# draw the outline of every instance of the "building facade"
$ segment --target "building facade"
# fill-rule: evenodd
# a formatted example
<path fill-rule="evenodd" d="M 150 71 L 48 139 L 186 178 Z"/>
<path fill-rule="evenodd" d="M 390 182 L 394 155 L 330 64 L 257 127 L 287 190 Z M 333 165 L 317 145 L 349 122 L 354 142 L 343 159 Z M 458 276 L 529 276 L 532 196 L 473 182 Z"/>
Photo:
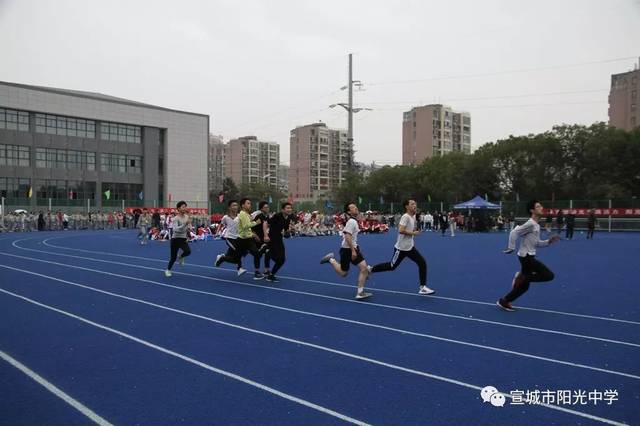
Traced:
<path fill-rule="evenodd" d="M 640 125 L 640 111 L 638 99 L 638 94 L 640 90 L 640 62 L 635 70 L 624 73 L 611 75 L 611 85 L 609 97 L 609 107 L 608 111 L 609 119 L 609 124 L 618 128 L 626 130 L 630 130 Z"/>
<path fill-rule="evenodd" d="M 317 123 L 294 128 L 290 133 L 290 158 L 289 181 L 289 194 L 297 201 L 314 201 L 321 198 L 329 198 L 334 190 L 338 188 L 345 178 L 353 163 L 353 150 L 348 141 L 346 130 L 328 128 L 325 123 Z"/>
<path fill-rule="evenodd" d="M 208 154 L 208 184 L 209 198 L 214 200 L 223 189 L 223 182 L 226 176 L 225 171 L 226 146 L 223 140 L 223 137 L 219 135 L 209 135 Z"/>
<path fill-rule="evenodd" d="M 279 191 L 285 194 L 289 194 L 289 165 L 279 164 L 278 175 L 278 182 L 279 180 L 278 187 Z"/>
<path fill-rule="evenodd" d="M 97 209 L 134 205 L 169 205 L 180 199 L 207 204 L 207 142 L 210 118 L 206 115 L 174 110 L 95 93 L 0 82 L 0 194 L 8 204 L 34 210 L 49 205 Z"/>
<path fill-rule="evenodd" d="M 459 113 L 446 106 L 438 104 L 434 104 L 414 108 L 410 111 L 403 113 L 402 137 L 402 165 L 416 165 L 433 156 L 440 156 L 447 153 L 456 151 L 466 153 L 471 153 L 471 121 L 470 114 L 465 112 Z"/>
<path fill-rule="evenodd" d="M 280 156 L 279 145 L 274 142 L 269 142 L 259 141 L 256 136 L 247 136 L 230 140 L 226 147 L 225 158 L 225 165 L 226 177 L 230 177 L 237 185 L 262 182 L 270 185 L 274 187 L 278 187 L 278 169 L 280 161 Z"/>

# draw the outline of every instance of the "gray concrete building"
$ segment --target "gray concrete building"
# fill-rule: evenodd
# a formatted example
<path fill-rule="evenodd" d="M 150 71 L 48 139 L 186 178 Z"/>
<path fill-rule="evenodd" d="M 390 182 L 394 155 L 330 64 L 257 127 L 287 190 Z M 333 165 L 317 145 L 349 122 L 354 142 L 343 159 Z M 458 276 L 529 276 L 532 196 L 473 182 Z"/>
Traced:
<path fill-rule="evenodd" d="M 96 93 L 35 86 L 0 81 L 0 194 L 10 206 L 22 206 L 33 209 L 45 207 L 51 198 L 54 206 L 85 207 L 88 199 L 92 210 L 125 205 L 168 206 L 182 199 L 206 208 L 208 199 L 207 185 L 209 119 L 207 115 L 175 110 Z"/>

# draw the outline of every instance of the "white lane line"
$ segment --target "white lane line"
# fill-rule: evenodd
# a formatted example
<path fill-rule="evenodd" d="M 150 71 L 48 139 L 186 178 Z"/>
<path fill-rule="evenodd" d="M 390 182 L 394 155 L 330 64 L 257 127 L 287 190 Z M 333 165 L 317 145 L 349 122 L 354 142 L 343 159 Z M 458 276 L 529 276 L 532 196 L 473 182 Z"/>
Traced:
<path fill-rule="evenodd" d="M 172 356 L 210 371 L 241 382 L 288 400 L 351 423 L 359 425 L 367 425 L 367 423 L 361 421 L 342 414 L 311 402 L 277 390 L 239 375 L 226 371 L 171 350 L 104 325 L 74 314 L 37 301 L 7 290 L 0 288 L 0 292 L 69 317 L 98 328 L 120 336 L 158 351 Z M 110 294 L 116 297 L 120 297 L 115 294 Z M 26 270 L 21 272 L 29 273 Z M 154 306 L 161 307 L 159 304 Z"/>
<path fill-rule="evenodd" d="M 626 320 L 622 319 L 582 314 L 539 308 L 526 307 L 519 305 L 517 309 L 532 311 L 597 320 L 622 323 L 640 325 L 639 321 Z M 43 245 L 54 248 L 89 253 L 144 260 L 166 264 L 167 260 L 156 259 L 147 257 L 124 255 L 106 252 L 73 248 L 66 247 L 48 243 L 48 241 L 72 237 L 77 237 L 82 235 L 67 236 L 63 237 L 51 237 L 43 240 Z M 355 286 L 348 284 L 324 281 L 284 275 L 279 275 L 279 277 L 294 280 L 334 286 L 343 287 L 355 288 Z M 495 307 L 495 302 L 489 302 L 433 295 L 428 298 L 431 298 L 456 302 L 483 305 Z M 414 292 L 406 292 L 376 287 L 376 291 L 394 294 L 406 295 L 414 297 L 424 297 Z M 215 270 L 221 270 L 230 273 L 236 273 L 235 269 L 219 268 L 211 266 L 188 263 L 185 266 Z"/>
<path fill-rule="evenodd" d="M 261 285 L 250 284 L 244 282 L 206 276 L 177 271 L 173 271 L 174 276 L 176 274 L 214 281 L 232 283 L 247 286 L 260 288 L 264 290 L 275 291 L 297 294 L 332 300 L 336 300 L 345 303 L 355 303 L 359 305 L 417 313 L 474 322 L 501 326 L 545 333 L 591 340 L 640 348 L 640 344 L 629 342 L 555 330 L 521 325 L 451 314 L 448 314 L 426 310 L 372 302 L 368 302 L 364 303 L 359 301 L 314 293 Z M 26 248 L 14 244 L 16 248 L 27 251 L 49 254 L 49 255 L 67 257 L 88 260 L 98 262 L 158 271 L 157 269 L 143 266 L 88 257 L 71 255 Z M 3 254 L 10 254 L 3 251 Z"/>
<path fill-rule="evenodd" d="M 396 365 L 351 353 L 274 334 L 218 320 L 208 317 L 134 298 L 105 291 L 80 284 L 28 271 L 22 271 L 16 268 L 10 268 L 20 272 L 32 274 L 48 279 L 84 288 L 115 297 L 151 306 L 168 311 L 173 312 L 241 330 L 308 347 L 408 373 L 417 375 L 479 391 L 483 387 L 454 379 Z M 234 374 L 203 363 L 194 359 L 101 324 L 9 291 L 1 288 L 1 292 L 79 320 L 86 323 L 129 339 L 207 369 L 257 387 L 282 397 L 310 407 L 320 411 L 327 410 L 327 413 L 356 424 L 365 424 L 359 421 L 293 396 L 281 392 L 274 389 Z M 539 406 L 611 424 L 620 425 L 624 424 L 613 420 L 558 406 L 540 403 Z M 507 398 L 512 398 L 511 394 L 502 394 Z"/>
<path fill-rule="evenodd" d="M 217 293 L 166 284 L 151 280 L 89 268 L 15 255 L 9 255 L 14 257 L 76 269 L 112 276 L 191 293 L 205 295 L 248 304 L 310 316 L 379 329 L 405 335 L 409 335 L 482 349 L 563 365 L 595 371 L 640 380 L 640 376 L 629 373 L 597 367 L 530 354 L 497 347 L 441 337 L 433 335 L 371 323 L 295 309 L 276 305 L 228 296 Z M 5 268 L 23 272 L 21 269 L 0 265 Z M 43 276 L 50 279 L 54 278 L 49 276 Z"/>
<path fill-rule="evenodd" d="M 57 397 L 61 399 L 95 423 L 102 426 L 111 426 L 112 424 L 97 414 L 89 408 L 66 393 L 28 367 L 0 349 L 0 358 L 19 370 L 33 380 L 42 386 Z"/>

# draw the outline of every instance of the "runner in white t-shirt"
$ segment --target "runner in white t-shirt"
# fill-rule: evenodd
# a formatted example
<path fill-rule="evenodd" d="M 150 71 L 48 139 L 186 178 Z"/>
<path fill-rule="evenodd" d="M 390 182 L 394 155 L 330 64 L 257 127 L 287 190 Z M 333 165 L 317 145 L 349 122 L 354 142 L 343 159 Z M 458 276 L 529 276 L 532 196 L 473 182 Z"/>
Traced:
<path fill-rule="evenodd" d="M 237 268 L 237 275 L 239 276 L 245 273 L 246 271 L 242 266 L 242 258 L 240 249 L 238 245 L 238 213 L 239 205 L 236 200 L 230 200 L 228 203 L 228 214 L 223 217 L 221 223 L 224 228 L 222 232 L 222 238 L 224 238 L 228 248 L 226 254 L 220 254 L 216 257 L 215 266 L 220 267 L 225 262 L 235 264 Z"/>
<path fill-rule="evenodd" d="M 394 253 L 390 262 L 381 263 L 374 266 L 370 271 L 374 273 L 395 270 L 406 256 L 417 264 L 419 269 L 419 294 L 424 295 L 433 294 L 435 291 L 426 286 L 427 274 L 427 265 L 425 260 L 416 248 L 414 242 L 414 236 L 418 236 L 422 233 L 416 230 L 416 219 L 415 215 L 417 208 L 416 200 L 409 199 L 404 202 L 404 206 L 406 211 L 400 220 L 397 241 L 394 247 Z"/>
<path fill-rule="evenodd" d="M 336 273 L 342 277 L 346 277 L 351 263 L 359 268 L 358 287 L 356 299 L 361 300 L 369 297 L 373 294 L 364 291 L 364 285 L 370 273 L 370 271 L 357 243 L 357 239 L 359 231 L 359 226 L 356 218 L 359 212 L 356 204 L 352 202 L 345 204 L 345 212 L 347 220 L 343 229 L 343 234 L 340 252 L 340 263 L 335 258 L 334 253 L 329 253 L 322 258 L 320 264 L 331 263 Z"/>

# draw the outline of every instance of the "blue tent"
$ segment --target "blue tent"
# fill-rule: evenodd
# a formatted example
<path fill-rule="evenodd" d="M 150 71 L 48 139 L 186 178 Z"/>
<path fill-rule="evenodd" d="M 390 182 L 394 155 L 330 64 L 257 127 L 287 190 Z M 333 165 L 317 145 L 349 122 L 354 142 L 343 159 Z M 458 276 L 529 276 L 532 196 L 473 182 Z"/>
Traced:
<path fill-rule="evenodd" d="M 458 210 L 467 209 L 500 209 L 500 206 L 489 202 L 479 196 L 477 196 L 471 200 L 455 205 L 454 209 Z"/>

